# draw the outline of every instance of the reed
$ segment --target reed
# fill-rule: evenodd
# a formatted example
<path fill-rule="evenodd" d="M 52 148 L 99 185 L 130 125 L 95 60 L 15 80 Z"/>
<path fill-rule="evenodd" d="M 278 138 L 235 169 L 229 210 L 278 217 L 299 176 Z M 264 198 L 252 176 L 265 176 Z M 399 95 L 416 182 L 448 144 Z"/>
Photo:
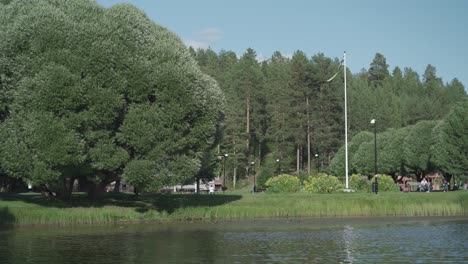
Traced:
<path fill-rule="evenodd" d="M 96 203 L 89 202 L 83 197 L 79 195 L 68 203 L 57 201 L 48 201 L 37 195 L 0 195 L 0 225 L 55 225 L 59 226 L 84 224 L 89 225 L 108 224 L 124 222 L 161 221 L 188 221 L 199 220 L 204 221 L 269 218 L 345 217 L 426 216 L 468 216 L 468 191 L 462 191 L 443 193 L 402 193 L 384 192 L 377 195 L 365 193 L 345 193 L 323 194 L 298 193 L 290 194 L 257 194 L 253 195 L 247 192 L 206 195 L 179 194 L 175 195 L 143 195 L 137 198 L 132 195 L 121 194 L 108 196 Z"/>

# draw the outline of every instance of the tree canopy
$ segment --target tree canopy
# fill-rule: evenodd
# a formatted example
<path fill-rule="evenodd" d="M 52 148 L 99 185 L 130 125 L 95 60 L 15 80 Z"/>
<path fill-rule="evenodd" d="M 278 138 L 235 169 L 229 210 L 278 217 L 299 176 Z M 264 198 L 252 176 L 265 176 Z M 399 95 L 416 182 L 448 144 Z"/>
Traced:
<path fill-rule="evenodd" d="M 123 177 L 140 190 L 156 190 L 164 184 L 176 183 L 192 177 L 200 170 L 203 155 L 213 147 L 218 122 L 224 103 L 223 95 L 213 79 L 199 70 L 196 62 L 179 38 L 173 33 L 151 21 L 143 12 L 128 4 L 120 4 L 106 9 L 89 0 L 60 1 L 50 0 L 14 1 L 0 9 L 0 117 L 5 121 L 0 124 L 0 144 L 1 168 L 10 174 L 27 179 L 57 194 L 66 193 L 67 185 L 57 188 L 56 183 L 71 182 L 77 177 L 88 183 L 91 194 L 99 191 L 110 182 Z"/>

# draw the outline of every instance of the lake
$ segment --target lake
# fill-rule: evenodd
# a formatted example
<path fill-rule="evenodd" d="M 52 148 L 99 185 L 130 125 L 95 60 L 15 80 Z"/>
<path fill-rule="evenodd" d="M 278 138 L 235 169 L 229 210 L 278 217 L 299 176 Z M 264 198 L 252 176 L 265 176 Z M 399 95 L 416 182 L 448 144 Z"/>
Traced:
<path fill-rule="evenodd" d="M 341 219 L 266 220 L 205 223 L 183 223 L 161 224 L 154 223 L 118 225 L 99 227 L 24 227 L 12 229 L 4 229 L 0 231 L 0 263 L 443 263 L 468 263 L 468 219 L 464 218 L 345 218 Z"/>

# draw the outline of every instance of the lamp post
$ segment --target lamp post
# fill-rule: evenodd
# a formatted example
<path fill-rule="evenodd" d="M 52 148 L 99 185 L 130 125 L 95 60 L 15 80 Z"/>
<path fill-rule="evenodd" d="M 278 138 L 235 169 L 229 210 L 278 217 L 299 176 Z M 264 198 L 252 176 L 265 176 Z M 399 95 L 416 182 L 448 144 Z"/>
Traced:
<path fill-rule="evenodd" d="M 253 193 L 255 193 L 257 189 L 256 184 L 256 177 L 254 169 L 254 165 L 255 163 L 256 162 L 252 161 L 251 164 L 253 172 L 254 182 L 253 189 Z"/>
<path fill-rule="evenodd" d="M 316 152 L 315 156 L 317 160 L 317 171 L 319 174 L 320 163 L 319 165 L 319 160 L 318 156 L 319 156 Z"/>
<path fill-rule="evenodd" d="M 225 172 L 226 172 L 225 168 L 225 164 L 227 157 L 228 159 L 228 155 L 226 152 L 226 155 L 225 153 L 223 157 L 222 155 L 223 163 L 223 191 L 224 191 L 226 184 L 226 177 Z"/>
<path fill-rule="evenodd" d="M 277 167 L 277 174 L 278 174 L 282 173 L 280 171 L 280 159 L 276 159 Z"/>
<path fill-rule="evenodd" d="M 372 185 L 373 192 L 376 194 L 378 193 L 378 185 L 377 172 L 378 174 L 377 165 L 377 146 L 376 127 L 376 120 L 374 119 L 372 119 L 370 123 L 374 126 L 374 169 L 375 181 Z"/>

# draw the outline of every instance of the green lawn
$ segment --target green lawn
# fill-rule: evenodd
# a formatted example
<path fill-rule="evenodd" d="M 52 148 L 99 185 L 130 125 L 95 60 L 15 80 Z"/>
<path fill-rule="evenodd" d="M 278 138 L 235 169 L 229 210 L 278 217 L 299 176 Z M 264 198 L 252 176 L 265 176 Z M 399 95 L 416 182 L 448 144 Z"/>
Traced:
<path fill-rule="evenodd" d="M 107 195 L 97 202 L 89 202 L 83 194 L 77 194 L 70 203 L 59 201 L 49 201 L 36 194 L 0 194 L 0 225 L 64 225 L 87 224 L 104 224 L 131 221 L 177 221 L 270 218 L 342 217 L 365 216 L 468 216 L 468 191 L 420 193 L 383 192 L 378 194 L 362 193 L 313 194 L 305 193 L 283 194 L 269 194 L 261 193 L 253 195 L 242 191 L 211 195 L 205 194 L 200 195 L 188 194 L 160 195 L 162 194 L 142 195 L 138 198 L 130 194 L 113 194 Z"/>

